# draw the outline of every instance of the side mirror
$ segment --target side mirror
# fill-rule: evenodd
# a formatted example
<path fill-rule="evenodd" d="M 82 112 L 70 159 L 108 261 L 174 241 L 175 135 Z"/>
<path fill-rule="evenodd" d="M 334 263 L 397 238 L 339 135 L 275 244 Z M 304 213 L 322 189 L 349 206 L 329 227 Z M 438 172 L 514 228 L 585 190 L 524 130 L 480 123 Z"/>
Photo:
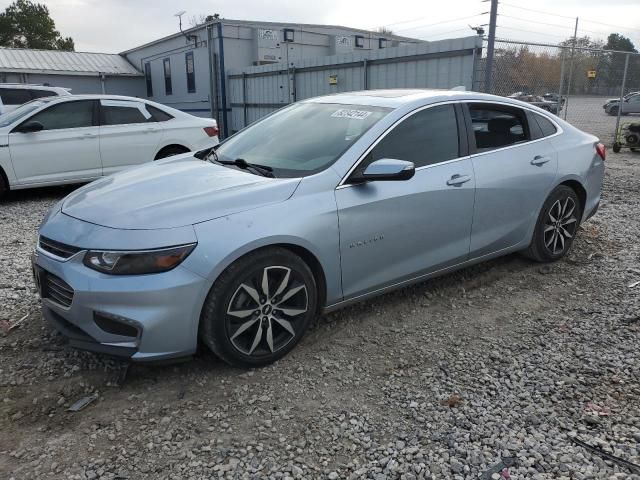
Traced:
<path fill-rule="evenodd" d="M 40 122 L 34 121 L 30 121 L 32 122 L 27 122 L 21 125 L 15 129 L 16 132 L 21 133 L 33 133 L 41 131 L 45 128 L 44 127 Z"/>
<path fill-rule="evenodd" d="M 384 158 L 377 160 L 368 165 L 364 171 L 353 176 L 350 179 L 352 183 L 362 183 L 370 181 L 401 181 L 411 179 L 415 173 L 415 167 L 412 162 L 401 160 Z"/>

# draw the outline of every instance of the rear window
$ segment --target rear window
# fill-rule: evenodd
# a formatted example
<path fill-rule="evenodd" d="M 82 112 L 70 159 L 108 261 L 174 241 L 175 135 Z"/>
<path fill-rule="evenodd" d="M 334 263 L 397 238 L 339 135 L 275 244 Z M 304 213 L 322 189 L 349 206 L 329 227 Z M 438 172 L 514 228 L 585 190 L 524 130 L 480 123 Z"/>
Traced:
<path fill-rule="evenodd" d="M 4 105 L 20 105 L 29 101 L 32 99 L 28 89 L 0 88 L 0 97 Z"/>
<path fill-rule="evenodd" d="M 57 96 L 57 93 L 47 90 L 32 90 L 31 92 L 32 98 L 40 98 L 53 96 Z"/>
<path fill-rule="evenodd" d="M 530 140 L 530 135 L 527 128 L 524 111 L 517 108 L 492 104 L 469 104 L 469 108 L 478 152 L 488 151 L 518 143 Z"/>
<path fill-rule="evenodd" d="M 175 117 L 165 112 L 160 109 L 147 104 L 146 108 L 153 117 L 155 121 L 159 122 L 163 122 L 171 119 Z"/>
<path fill-rule="evenodd" d="M 555 134 L 557 131 L 557 129 L 553 123 L 542 115 L 535 114 L 535 119 L 539 126 L 542 131 L 542 136 L 545 137 Z"/>

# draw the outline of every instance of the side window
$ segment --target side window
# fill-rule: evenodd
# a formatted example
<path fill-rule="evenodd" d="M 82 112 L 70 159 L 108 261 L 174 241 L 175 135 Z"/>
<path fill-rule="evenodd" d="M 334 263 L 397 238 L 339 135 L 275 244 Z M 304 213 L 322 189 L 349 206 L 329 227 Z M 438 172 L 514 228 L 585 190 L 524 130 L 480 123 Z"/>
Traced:
<path fill-rule="evenodd" d="M 29 118 L 28 122 L 34 121 L 42 124 L 45 130 L 51 130 L 87 127 L 93 126 L 93 121 L 94 101 L 70 101 L 53 105 Z"/>
<path fill-rule="evenodd" d="M 453 159 L 459 157 L 459 146 L 458 131 L 455 110 L 453 105 L 449 104 L 424 109 L 412 115 L 393 128 L 370 152 L 360 166 L 359 170 L 363 169 L 373 161 L 383 158 L 389 158 L 409 161 L 413 162 L 416 168 Z"/>
<path fill-rule="evenodd" d="M 55 92 L 47 90 L 31 90 L 31 97 L 34 99 L 48 97 L 57 95 Z"/>
<path fill-rule="evenodd" d="M 146 89 L 147 97 L 152 97 L 153 95 L 152 77 L 151 72 L 151 66 L 149 62 L 147 62 L 144 66 Z"/>
<path fill-rule="evenodd" d="M 114 125 L 131 124 L 153 122 L 154 120 L 152 116 L 147 110 L 145 106 L 141 103 L 121 101 L 113 101 L 101 100 L 102 122 L 103 125 Z"/>
<path fill-rule="evenodd" d="M 534 119 L 535 117 L 536 122 L 542 131 L 542 136 L 545 137 L 555 134 L 557 131 L 557 129 L 553 123 L 542 115 L 534 114 Z"/>
<path fill-rule="evenodd" d="M 170 60 L 169 58 L 165 58 L 163 61 L 163 65 L 165 84 L 165 91 L 166 95 L 171 95 L 172 93 L 171 67 Z"/>
<path fill-rule="evenodd" d="M 0 89 L 0 96 L 4 105 L 20 105 L 27 102 L 31 100 L 31 96 L 28 89 L 2 88 L 4 89 Z"/>
<path fill-rule="evenodd" d="M 530 140 L 531 138 L 527 126 L 525 113 L 521 109 L 512 107 L 489 104 L 469 104 L 469 107 L 477 149 L 480 152 L 489 151 L 495 149 Z"/>
<path fill-rule="evenodd" d="M 194 62 L 194 52 L 189 52 L 185 54 L 186 71 L 187 87 L 188 93 L 195 93 L 196 91 L 195 77 Z"/>
<path fill-rule="evenodd" d="M 171 119 L 175 117 L 157 108 L 150 105 L 146 105 L 146 108 L 151 115 L 152 115 L 154 120 L 158 122 L 163 122 Z"/>

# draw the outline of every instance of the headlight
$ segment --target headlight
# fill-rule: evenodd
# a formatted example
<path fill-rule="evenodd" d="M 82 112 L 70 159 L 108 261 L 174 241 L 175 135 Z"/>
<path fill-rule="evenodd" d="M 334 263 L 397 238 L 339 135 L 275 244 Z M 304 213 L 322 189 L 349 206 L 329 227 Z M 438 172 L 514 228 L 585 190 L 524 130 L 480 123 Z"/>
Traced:
<path fill-rule="evenodd" d="M 88 267 L 103 273 L 115 275 L 133 275 L 157 273 L 168 271 L 179 265 L 191 252 L 195 248 L 196 243 L 185 245 L 154 250 L 142 251 L 88 251 L 85 255 L 83 263 Z"/>

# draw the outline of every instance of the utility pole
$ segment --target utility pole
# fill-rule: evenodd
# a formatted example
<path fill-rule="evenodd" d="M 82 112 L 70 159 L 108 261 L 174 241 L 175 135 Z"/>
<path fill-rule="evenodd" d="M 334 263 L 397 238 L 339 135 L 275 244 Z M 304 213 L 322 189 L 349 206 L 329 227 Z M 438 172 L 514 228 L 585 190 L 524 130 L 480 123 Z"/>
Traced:
<path fill-rule="evenodd" d="M 567 84 L 567 96 L 565 105 L 564 116 L 565 121 L 567 117 L 568 108 L 569 104 L 569 98 L 571 87 L 574 63 L 575 49 L 577 45 L 577 36 L 579 17 L 576 17 L 572 47 L 570 64 L 569 71 L 569 76 Z"/>
<path fill-rule="evenodd" d="M 498 0 L 482 0 L 491 2 L 490 16 L 489 29 L 486 60 L 484 90 L 487 93 L 491 93 L 492 87 L 492 78 L 494 55 L 495 36 L 497 20 Z"/>

